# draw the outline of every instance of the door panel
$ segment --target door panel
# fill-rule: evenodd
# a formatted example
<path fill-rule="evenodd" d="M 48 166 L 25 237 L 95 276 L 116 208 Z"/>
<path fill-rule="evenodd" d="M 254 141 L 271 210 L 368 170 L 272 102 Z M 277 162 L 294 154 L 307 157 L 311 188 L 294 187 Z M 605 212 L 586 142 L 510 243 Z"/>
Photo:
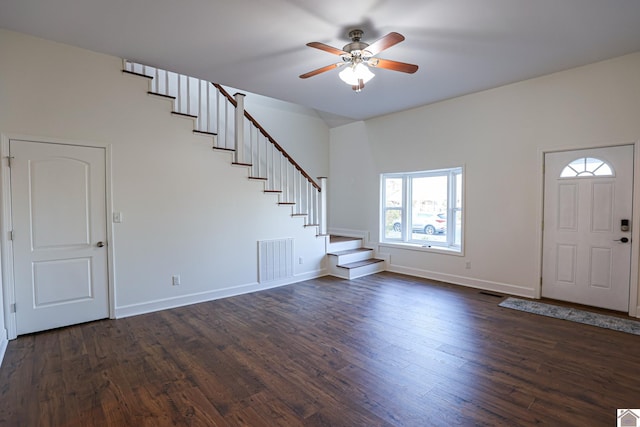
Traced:
<path fill-rule="evenodd" d="M 601 183 L 596 182 L 592 183 L 591 224 L 591 232 L 594 233 L 602 232 L 607 233 L 613 233 L 613 216 L 614 208 L 613 204 L 614 200 L 614 184 L 610 182 Z"/>
<path fill-rule="evenodd" d="M 99 148 L 16 140 L 10 140 L 10 154 L 13 158 L 11 170 L 11 190 L 13 233 L 14 275 L 17 333 L 24 334 L 108 317 L 108 276 L 106 247 L 98 247 L 97 243 L 106 241 L 105 151 Z"/>
<path fill-rule="evenodd" d="M 559 184 L 558 193 L 558 229 L 564 231 L 577 231 L 578 223 L 578 187 L 574 184 Z"/>
<path fill-rule="evenodd" d="M 33 263 L 33 274 L 34 308 L 40 308 L 49 305 L 79 301 L 90 299 L 93 295 L 91 280 L 91 258 L 83 258 L 81 259 L 64 259 L 48 261 L 39 261 Z"/>
<path fill-rule="evenodd" d="M 591 248 L 590 271 L 590 286 L 608 289 L 612 289 L 612 273 L 611 269 L 613 264 L 612 249 L 610 248 Z"/>
<path fill-rule="evenodd" d="M 41 160 L 32 160 L 29 165 L 30 193 L 29 201 L 31 208 L 32 221 L 31 228 L 32 246 L 34 250 L 57 249 L 86 246 L 90 243 L 89 217 L 90 205 L 90 166 L 87 162 L 66 158 L 53 158 Z M 56 226 L 64 223 L 64 227 Z"/>
<path fill-rule="evenodd" d="M 576 245 L 559 244 L 557 247 L 556 281 L 562 283 L 571 285 L 575 284 L 576 278 Z"/>
<path fill-rule="evenodd" d="M 542 296 L 550 298 L 628 312 L 630 283 L 631 257 L 630 231 L 621 231 L 621 219 L 632 219 L 633 146 L 620 146 L 607 148 L 545 154 L 545 177 Z M 592 159 L 602 159 L 606 164 L 598 169 L 598 162 Z M 583 164 L 576 159 L 586 159 Z M 620 241 L 624 237 L 628 238 L 627 242 Z M 571 169 L 566 168 L 571 163 Z"/>

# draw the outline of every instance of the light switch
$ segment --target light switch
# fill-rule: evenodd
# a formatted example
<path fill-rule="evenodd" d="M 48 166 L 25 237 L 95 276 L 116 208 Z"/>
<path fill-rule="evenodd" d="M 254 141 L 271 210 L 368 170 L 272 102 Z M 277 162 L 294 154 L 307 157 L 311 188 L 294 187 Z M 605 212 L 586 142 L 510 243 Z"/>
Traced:
<path fill-rule="evenodd" d="M 113 222 L 116 223 L 121 223 L 122 221 L 122 212 L 113 212 Z"/>

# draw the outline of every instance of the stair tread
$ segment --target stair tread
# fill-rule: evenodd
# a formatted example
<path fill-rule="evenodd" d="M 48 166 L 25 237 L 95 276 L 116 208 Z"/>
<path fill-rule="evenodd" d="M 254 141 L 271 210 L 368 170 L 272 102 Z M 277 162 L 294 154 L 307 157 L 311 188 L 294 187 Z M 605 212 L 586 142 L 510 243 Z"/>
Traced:
<path fill-rule="evenodd" d="M 177 97 L 161 93 L 149 91 L 147 93 L 150 95 L 152 95 L 164 98 L 175 100 L 176 98 Z"/>
<path fill-rule="evenodd" d="M 176 111 L 175 111 L 170 112 L 174 115 L 182 117 L 190 118 L 195 119 L 199 118 L 198 117 L 198 116 L 185 113 L 183 113 Z"/>
<path fill-rule="evenodd" d="M 384 260 L 382 259 L 378 259 L 375 258 L 366 260 L 339 265 L 336 266 L 338 267 L 347 269 L 351 269 L 382 262 L 384 262 Z"/>
<path fill-rule="evenodd" d="M 356 248 L 358 249 L 353 249 L 338 251 L 328 253 L 328 255 L 339 256 L 353 254 L 373 251 L 373 249 L 367 248 Z"/>
<path fill-rule="evenodd" d="M 153 77 L 148 75 L 132 71 L 126 70 L 122 70 L 122 72 L 128 74 L 142 77 L 150 79 L 153 79 Z"/>
<path fill-rule="evenodd" d="M 217 133 L 213 132 L 199 130 L 195 129 L 197 130 L 193 130 L 193 133 L 198 134 L 206 135 L 211 136 L 217 136 Z"/>

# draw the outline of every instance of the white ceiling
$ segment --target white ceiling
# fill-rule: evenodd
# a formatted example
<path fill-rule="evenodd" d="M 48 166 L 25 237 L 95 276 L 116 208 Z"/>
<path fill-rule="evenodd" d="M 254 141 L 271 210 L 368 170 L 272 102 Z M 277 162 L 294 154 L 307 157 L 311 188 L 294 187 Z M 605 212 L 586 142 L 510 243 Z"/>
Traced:
<path fill-rule="evenodd" d="M 317 109 L 330 126 L 390 113 L 634 52 L 640 51 L 640 0 L 349 0 L 51 0 L 0 0 L 0 27 L 18 31 L 210 80 L 225 85 Z M 338 79 L 337 69 L 305 80 L 298 78 L 300 74 L 336 62 L 340 57 L 304 46 L 307 42 L 318 41 L 340 48 L 348 42 L 347 32 L 355 27 L 365 30 L 363 41 L 370 43 L 393 30 L 403 34 L 407 40 L 379 54 L 382 58 L 418 64 L 421 68 L 413 75 L 381 69 L 375 70 L 376 76 L 359 95 Z"/>

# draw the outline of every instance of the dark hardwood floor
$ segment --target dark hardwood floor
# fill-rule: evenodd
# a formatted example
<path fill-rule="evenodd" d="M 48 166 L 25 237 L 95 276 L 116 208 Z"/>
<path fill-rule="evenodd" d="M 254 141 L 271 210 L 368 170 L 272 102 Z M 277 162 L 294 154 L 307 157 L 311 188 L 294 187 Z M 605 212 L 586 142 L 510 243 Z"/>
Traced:
<path fill-rule="evenodd" d="M 494 425 L 616 426 L 616 408 L 640 408 L 640 337 L 497 307 L 501 299 L 474 290 L 390 273 L 349 281 L 326 277 L 276 289 L 124 319 L 100 321 L 21 337 L 10 342 L 0 373 L 0 426 L 297 426 L 410 426 Z"/>

